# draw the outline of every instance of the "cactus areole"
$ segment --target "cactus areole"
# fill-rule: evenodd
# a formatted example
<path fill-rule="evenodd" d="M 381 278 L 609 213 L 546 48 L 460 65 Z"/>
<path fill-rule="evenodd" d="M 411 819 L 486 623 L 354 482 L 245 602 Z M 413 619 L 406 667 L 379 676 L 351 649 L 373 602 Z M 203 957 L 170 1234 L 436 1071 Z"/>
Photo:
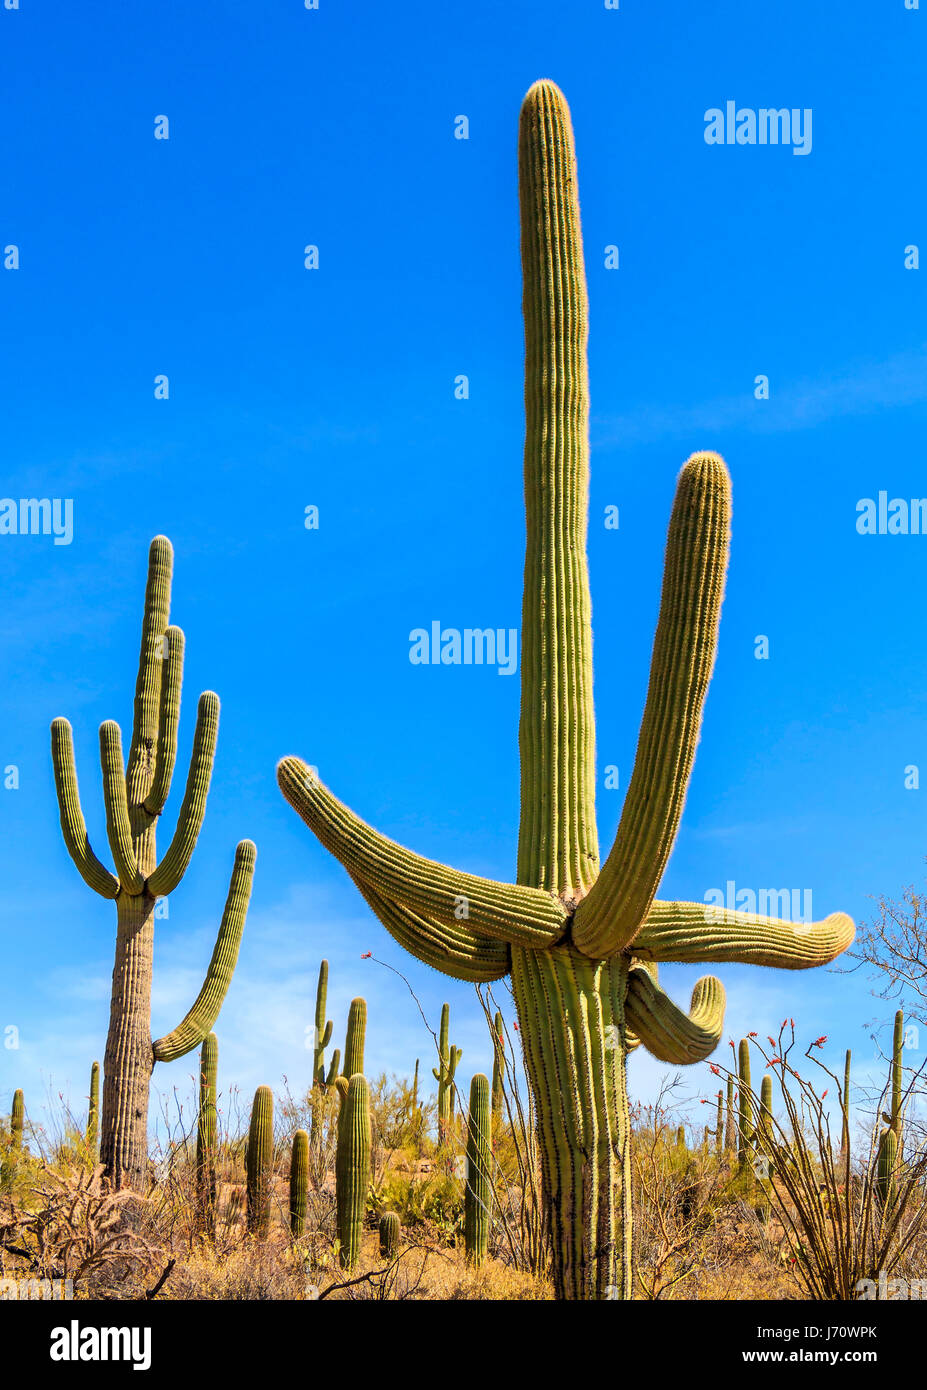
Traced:
<path fill-rule="evenodd" d="M 330 852 L 337 856 L 385 928 L 417 959 L 457 979 L 484 983 L 510 974 L 536 1112 L 557 1295 L 565 1300 L 632 1296 L 627 1053 L 641 1042 L 658 1058 L 674 1065 L 704 1060 L 721 1038 L 724 988 L 711 976 L 696 983 L 688 1015 L 676 1007 L 657 984 L 655 962 L 739 962 L 793 969 L 822 965 L 847 948 L 855 930 L 849 917 L 836 913 L 820 923 L 794 925 L 735 910 L 706 914 L 704 902 L 660 902 L 654 898 L 673 846 L 694 757 L 714 655 L 728 550 L 730 487 L 726 465 L 715 453 L 694 453 L 680 473 L 668 533 L 662 597 L 637 755 L 614 845 L 600 865 L 594 807 L 595 754 L 592 691 L 592 635 L 586 552 L 588 491 L 587 310 L 572 130 L 566 101 L 551 81 L 533 85 L 522 104 L 519 141 L 526 417 L 524 471 L 527 530 L 522 631 L 521 812 L 515 884 L 480 878 L 420 857 L 374 831 L 331 794 L 305 762 L 289 756 L 277 768 L 282 792 Z"/>

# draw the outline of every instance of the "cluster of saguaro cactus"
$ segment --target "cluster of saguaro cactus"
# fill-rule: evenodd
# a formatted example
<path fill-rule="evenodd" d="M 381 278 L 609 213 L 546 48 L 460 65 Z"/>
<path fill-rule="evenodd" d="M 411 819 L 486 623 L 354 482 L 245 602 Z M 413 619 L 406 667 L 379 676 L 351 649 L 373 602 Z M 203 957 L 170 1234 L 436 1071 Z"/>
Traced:
<path fill-rule="evenodd" d="M 724 990 L 715 978 L 697 982 L 688 1015 L 673 1004 L 654 978 L 654 962 L 739 962 L 800 970 L 829 962 L 851 943 L 854 925 L 843 913 L 802 927 L 740 911 L 707 912 L 704 902 L 659 902 L 654 897 L 673 847 L 693 763 L 714 657 L 728 549 L 730 486 L 725 463 L 714 453 L 693 454 L 680 474 L 669 527 L 662 598 L 637 755 L 613 849 L 601 865 L 596 833 L 591 611 L 586 556 L 588 492 L 587 307 L 572 130 L 566 101 L 552 82 L 533 85 L 523 102 L 519 138 L 525 365 L 526 436 L 524 461 L 527 538 L 521 648 L 521 816 L 515 884 L 482 878 L 421 857 L 379 834 L 339 801 L 304 760 L 288 756 L 277 766 L 280 789 L 322 844 L 342 862 L 369 905 L 393 937 L 417 959 L 457 979 L 488 983 L 510 974 L 538 1124 L 546 1205 L 552 1233 L 554 1285 L 559 1298 L 630 1297 L 633 1288 L 627 1050 L 639 1040 L 657 1057 L 677 1065 L 702 1060 L 716 1047 L 723 1026 Z"/>
<path fill-rule="evenodd" d="M 262 1084 L 256 1090 L 252 1107 L 246 1159 L 246 1220 L 249 1233 L 259 1236 L 264 1236 L 269 1228 L 272 1196 L 274 1147 L 273 1134 L 273 1098 L 271 1088 Z"/>
<path fill-rule="evenodd" d="M 305 1230 L 308 1202 L 309 1154 L 309 1136 L 305 1130 L 300 1129 L 295 1132 L 292 1142 L 290 1172 L 290 1190 L 289 1209 L 291 1234 L 295 1238 L 301 1237 Z"/>
<path fill-rule="evenodd" d="M 99 1083 L 100 1069 L 98 1061 L 93 1061 L 91 1069 L 90 1087 L 88 1102 L 88 1118 L 86 1136 L 87 1145 L 94 1162 L 97 1156 L 99 1141 Z"/>
<path fill-rule="evenodd" d="M 348 1082 L 339 1114 L 336 1156 L 336 1210 L 340 1261 L 343 1268 L 350 1270 L 356 1265 L 360 1253 L 367 1197 L 370 1184 L 371 1126 L 369 1087 L 364 1075 L 354 1073 Z"/>
<path fill-rule="evenodd" d="M 195 1184 L 199 1218 L 205 1234 L 212 1238 L 215 1232 L 217 1189 L 217 1081 L 218 1043 L 215 1033 L 210 1033 L 202 1044 L 200 1055 Z"/>
<path fill-rule="evenodd" d="M 890 1074 L 891 1086 L 890 1109 L 881 1116 L 888 1127 L 880 1137 L 877 1155 L 876 1188 L 883 1207 L 887 1212 L 893 1204 L 897 1188 L 897 1171 L 902 1142 L 902 1105 L 903 1071 L 904 1019 L 903 1011 L 899 1010 L 894 1017 L 893 1044 Z"/>
<path fill-rule="evenodd" d="M 213 1027 L 232 978 L 247 911 L 256 852 L 252 841 L 238 844 L 229 891 L 214 950 L 201 991 L 186 1017 L 168 1034 L 152 1043 L 150 1027 L 155 904 L 175 889 L 189 865 L 203 821 L 218 731 L 219 700 L 211 691 L 200 696 L 191 764 L 173 839 L 159 863 L 154 834 L 169 793 L 176 758 L 184 650 L 183 631 L 169 623 L 173 553 L 169 541 L 161 535 L 151 542 L 131 745 L 124 763 L 121 730 L 113 720 L 102 723 L 99 733 L 107 833 L 116 873 L 104 866 L 90 845 L 79 796 L 71 724 L 60 717 L 51 726 L 52 755 L 62 831 L 66 847 L 85 881 L 97 894 L 116 901 L 117 931 L 109 1028 L 105 1053 L 100 1153 L 108 1177 L 117 1185 L 143 1186 L 148 1160 L 147 1122 L 151 1071 L 157 1061 L 173 1061 L 198 1047 Z"/>
<path fill-rule="evenodd" d="M 449 1004 L 445 1002 L 442 1007 L 438 1046 L 439 1066 L 433 1069 L 433 1074 L 438 1084 L 437 1117 L 439 1146 L 445 1146 L 450 1140 L 454 1109 L 456 1069 L 462 1057 L 462 1049 L 449 1044 Z"/>
<path fill-rule="evenodd" d="M 483 1263 L 488 1253 L 493 1194 L 490 1082 L 484 1074 L 475 1074 L 471 1081 L 467 1122 L 466 1175 L 464 1210 L 465 1248 L 468 1261 L 477 1267 Z"/>

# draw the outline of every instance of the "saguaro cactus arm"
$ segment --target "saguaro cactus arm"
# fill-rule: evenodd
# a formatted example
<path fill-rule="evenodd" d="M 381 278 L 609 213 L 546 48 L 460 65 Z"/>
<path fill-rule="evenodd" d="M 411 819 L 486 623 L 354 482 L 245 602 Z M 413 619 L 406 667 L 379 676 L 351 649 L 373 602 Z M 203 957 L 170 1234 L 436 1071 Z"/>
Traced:
<path fill-rule="evenodd" d="M 163 638 L 168 624 L 170 607 L 173 553 L 169 539 L 158 535 L 151 541 L 139 662 L 134 705 L 133 729 L 127 769 L 127 783 L 129 802 L 135 805 L 142 804 L 150 792 L 155 771 L 163 661 Z"/>
<path fill-rule="evenodd" d="M 750 913 L 709 908 L 705 903 L 655 901 L 644 926 L 634 940 L 634 954 L 655 961 L 694 963 L 744 963 L 783 969 L 806 969 L 827 964 L 847 948 L 854 938 L 854 923 L 845 913 L 834 913 L 818 923 L 795 923 Z"/>
<path fill-rule="evenodd" d="M 354 878 L 361 880 L 378 892 L 445 925 L 457 925 L 461 919 L 472 929 L 495 939 L 540 948 L 556 940 L 564 931 L 567 915 L 563 904 L 543 890 L 499 882 L 460 872 L 411 852 L 371 828 L 338 800 L 301 759 L 290 756 L 278 763 L 277 780 L 285 797 L 328 850 L 335 855 Z"/>
<path fill-rule="evenodd" d="M 120 882 L 98 858 L 91 847 L 81 806 L 75 765 L 71 725 L 67 719 L 58 717 L 51 724 L 51 745 L 55 782 L 63 836 L 68 852 L 85 882 L 104 898 L 115 899 L 119 892 Z"/>
<path fill-rule="evenodd" d="M 577 908 L 573 930 L 573 942 L 590 957 L 606 957 L 629 946 L 646 918 L 675 841 L 701 727 L 702 710 L 714 663 L 729 547 L 730 484 L 726 466 L 716 454 L 693 454 L 681 471 L 669 526 L 660 612 L 653 650 L 649 686 L 632 775 L 614 845 L 590 891 Z"/>
<path fill-rule="evenodd" d="M 158 734 L 154 776 L 150 790 L 144 801 L 144 809 L 151 815 L 160 815 L 169 794 L 176 757 L 182 686 L 185 639 L 182 630 L 175 626 L 169 626 L 164 633 L 162 641 L 162 659 L 164 663 L 161 682 Z"/>
<path fill-rule="evenodd" d="M 193 748 L 186 786 L 174 835 L 166 853 L 148 881 L 148 890 L 154 897 L 169 894 L 179 883 L 190 862 L 204 817 L 217 739 L 220 706 L 218 696 L 211 692 L 204 692 L 199 698 Z"/>
<path fill-rule="evenodd" d="M 113 721 L 105 721 L 99 730 L 104 799 L 108 840 L 122 888 L 133 897 L 144 891 L 145 878 L 138 868 L 137 856 L 133 846 L 122 753 L 121 734 L 118 724 Z"/>
<path fill-rule="evenodd" d="M 685 1014 L 670 999 L 643 966 L 636 966 L 629 970 L 626 1021 L 657 1060 L 683 1066 L 702 1060 L 712 1054 L 722 1034 L 725 1006 L 725 991 L 720 981 L 710 976 L 700 979 L 693 988 L 689 1014 Z"/>
<path fill-rule="evenodd" d="M 184 1019 L 172 1032 L 157 1040 L 153 1045 L 155 1061 L 170 1061 L 181 1057 L 199 1045 L 210 1032 L 217 1019 L 229 987 L 236 964 L 250 897 L 256 852 L 253 842 L 245 840 L 238 845 L 226 903 L 213 952 L 200 993 Z"/>

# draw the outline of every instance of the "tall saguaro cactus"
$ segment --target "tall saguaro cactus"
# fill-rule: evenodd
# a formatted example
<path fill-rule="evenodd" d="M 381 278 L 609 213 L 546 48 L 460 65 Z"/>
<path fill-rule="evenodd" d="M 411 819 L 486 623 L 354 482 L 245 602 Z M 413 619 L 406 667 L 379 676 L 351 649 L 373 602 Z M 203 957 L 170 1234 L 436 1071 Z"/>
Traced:
<path fill-rule="evenodd" d="M 555 1288 L 559 1298 L 629 1297 L 632 1289 L 629 1125 L 626 1054 L 639 1040 L 658 1058 L 677 1065 L 703 1059 L 715 1048 L 722 1029 L 724 990 L 710 977 L 696 983 L 688 1015 L 673 1004 L 651 974 L 653 961 L 740 962 L 794 969 L 823 965 L 851 942 L 854 925 L 843 913 L 813 925 L 785 923 L 743 912 L 708 910 L 703 902 L 660 902 L 654 899 L 677 833 L 713 663 L 728 549 L 730 493 L 727 469 L 716 453 L 694 453 L 680 473 L 669 527 L 662 598 L 637 755 L 614 846 L 600 867 L 594 807 L 595 768 L 590 601 L 586 557 L 588 490 L 587 310 L 572 129 L 567 104 L 555 84 L 545 80 L 532 86 L 522 106 L 519 140 L 522 263 L 524 280 L 526 437 L 524 463 L 527 534 L 522 631 L 520 746 L 521 808 L 516 884 L 478 877 L 421 857 L 379 834 L 335 798 L 305 761 L 287 756 L 278 767 L 280 789 L 328 850 L 338 857 L 387 931 L 419 960 L 457 979 L 486 983 L 510 974 L 537 1117 L 545 1195 L 553 1238 Z"/>
<path fill-rule="evenodd" d="M 370 1180 L 371 1134 L 370 1101 L 368 1082 L 361 1074 L 353 1074 L 349 1080 L 339 1115 L 336 1155 L 336 1211 L 340 1250 L 339 1257 L 342 1267 L 349 1270 L 355 1267 L 361 1250 L 365 1209 Z"/>
<path fill-rule="evenodd" d="M 173 839 L 159 863 L 156 852 L 156 827 L 169 793 L 176 759 L 184 651 L 183 631 L 169 623 L 173 553 L 169 541 L 160 535 L 151 542 L 132 735 L 127 767 L 123 759 L 121 728 L 113 720 L 102 723 L 99 733 L 107 833 L 116 871 L 115 875 L 98 859 L 90 844 L 79 799 L 71 724 L 59 717 L 51 725 L 52 754 L 63 838 L 84 881 L 100 895 L 116 901 L 117 930 L 101 1116 L 101 1158 L 109 1178 L 118 1186 L 142 1186 L 148 1161 L 147 1124 L 150 1077 L 155 1062 L 176 1060 L 200 1045 L 216 1022 L 234 971 L 250 895 L 256 849 L 248 839 L 238 844 L 225 909 L 202 989 L 184 1020 L 170 1033 L 152 1043 L 150 1007 L 156 901 L 175 890 L 189 865 L 204 817 L 218 730 L 219 698 L 210 691 L 200 696 L 189 773 Z"/>

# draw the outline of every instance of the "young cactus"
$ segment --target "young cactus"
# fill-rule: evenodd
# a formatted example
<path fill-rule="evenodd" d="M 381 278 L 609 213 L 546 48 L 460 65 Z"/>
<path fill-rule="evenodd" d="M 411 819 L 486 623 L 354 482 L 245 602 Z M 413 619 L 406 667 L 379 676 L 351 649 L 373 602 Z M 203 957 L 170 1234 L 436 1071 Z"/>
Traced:
<path fill-rule="evenodd" d="M 174 836 L 159 863 L 156 851 L 156 829 L 170 789 L 176 759 L 184 648 L 183 631 L 169 623 L 173 552 L 169 541 L 160 535 L 151 542 L 131 742 L 125 763 L 119 725 L 108 719 L 99 730 L 107 834 L 116 873 L 100 862 L 90 845 L 79 796 L 71 724 L 59 717 L 51 725 L 52 756 L 63 838 L 74 863 L 89 887 L 116 903 L 117 928 L 100 1131 L 101 1158 L 113 1186 L 143 1187 L 147 1176 L 149 1088 L 153 1065 L 182 1057 L 200 1045 L 215 1024 L 234 971 L 249 901 L 256 849 L 248 839 L 238 844 L 225 908 L 203 986 L 186 1016 L 172 1032 L 151 1042 L 151 996 L 156 902 L 176 889 L 191 860 L 205 813 L 218 731 L 219 699 L 208 691 L 199 700 L 191 763 Z"/>
<path fill-rule="evenodd" d="M 706 912 L 705 903 L 657 900 L 680 821 L 714 660 L 729 542 L 730 482 L 723 459 L 710 451 L 693 454 L 681 470 L 670 522 L 661 603 L 638 750 L 612 851 L 601 862 L 596 829 L 591 607 L 586 554 L 588 494 L 587 304 L 573 135 L 567 102 L 553 81 L 534 83 L 522 103 L 518 147 L 525 335 L 525 482 L 526 542 L 521 662 L 521 814 L 515 883 L 486 879 L 420 856 L 380 834 L 339 801 L 300 757 L 284 757 L 276 772 L 282 793 L 327 849 L 341 861 L 374 913 L 398 943 L 418 960 L 458 980 L 486 984 L 510 975 L 538 1128 L 544 1201 L 552 1238 L 554 1291 L 560 1299 L 630 1298 L 634 1290 L 627 1061 L 633 1038 L 671 1066 L 701 1061 L 714 1050 L 723 1032 L 724 990 L 712 976 L 697 982 L 688 1013 L 676 1007 L 648 970 L 656 962 L 735 962 L 795 970 L 827 964 L 851 944 L 854 924 L 842 913 L 803 927 L 742 911 Z"/>
<path fill-rule="evenodd" d="M 505 1052 L 505 1040 L 504 1021 L 501 1012 L 496 1012 L 493 1027 L 493 1067 L 491 1100 L 493 1124 L 496 1128 L 502 1120 L 504 1097 Z"/>
<path fill-rule="evenodd" d="M 273 1098 L 271 1088 L 263 1084 L 256 1089 L 252 1108 L 247 1151 L 247 1231 L 257 1236 L 265 1236 L 269 1228 L 273 1179 Z"/>
<path fill-rule="evenodd" d="M 847 1048 L 845 1056 L 845 1070 L 843 1091 L 841 1097 L 842 1124 L 841 1135 L 841 1151 L 846 1159 L 849 1155 L 850 1142 L 849 1123 L 849 1104 L 851 1073 L 851 1050 Z"/>
<path fill-rule="evenodd" d="M 903 1049 L 904 1037 L 904 1012 L 900 1010 L 895 1014 L 893 1036 L 893 1047 L 891 1065 L 891 1104 L 890 1113 L 883 1112 L 882 1118 L 894 1133 L 900 1145 L 902 1134 Z"/>
<path fill-rule="evenodd" d="M 362 1243 L 363 1225 L 370 1179 L 371 1132 L 369 1092 L 368 1084 L 363 1075 L 355 1074 L 349 1079 L 339 1115 L 336 1155 L 336 1211 L 338 1235 L 340 1244 L 339 1257 L 342 1267 L 347 1270 L 353 1269 L 359 1257 Z"/>
<path fill-rule="evenodd" d="M 317 988 L 313 1045 L 313 1087 L 324 1088 L 326 1084 L 324 1053 L 331 1040 L 333 1025 L 331 1021 L 326 1021 L 327 986 L 329 969 L 328 960 L 323 960 L 320 967 Z"/>
<path fill-rule="evenodd" d="M 91 1069 L 90 1087 L 88 1105 L 88 1119 L 86 1135 L 86 1142 L 94 1163 L 97 1159 L 99 1140 L 99 1085 L 100 1069 L 98 1061 L 93 1061 Z"/>
<path fill-rule="evenodd" d="M 400 1218 L 395 1212 L 386 1212 L 381 1217 L 379 1223 L 379 1250 L 382 1258 L 391 1259 L 396 1255 L 400 1234 Z"/>
<path fill-rule="evenodd" d="M 462 1057 L 462 1048 L 449 1045 L 449 1004 L 445 1002 L 442 1007 L 439 1037 L 439 1067 L 433 1069 L 433 1074 L 438 1084 L 438 1141 L 441 1148 L 450 1141 L 454 1104 L 455 1080 L 456 1069 Z"/>
<path fill-rule="evenodd" d="M 478 1074 L 471 1079 L 467 1128 L 465 1210 L 465 1247 L 467 1260 L 477 1268 L 487 1258 L 493 1194 L 492 1172 L 490 1084 L 486 1075 Z"/>
<path fill-rule="evenodd" d="M 18 1088 L 14 1093 L 11 1110 L 10 1133 L 10 1151 L 12 1155 L 18 1155 L 22 1152 L 24 1123 L 24 1092 Z"/>
<path fill-rule="evenodd" d="M 749 1163 L 753 1144 L 753 1117 L 752 1112 L 750 1058 L 749 1040 L 741 1039 L 738 1051 L 738 1160 L 742 1169 Z"/>
<path fill-rule="evenodd" d="M 720 1160 L 723 1154 L 724 1146 L 724 1102 L 723 1093 L 720 1089 L 717 1094 L 717 1109 L 715 1135 L 715 1151 L 716 1157 Z"/>
<path fill-rule="evenodd" d="M 217 1193 L 217 1073 L 218 1047 L 216 1035 L 210 1032 L 201 1047 L 196 1159 L 196 1191 L 198 1211 L 203 1228 L 208 1237 L 214 1237 Z"/>
<path fill-rule="evenodd" d="M 291 1235 L 295 1238 L 302 1236 L 305 1230 L 308 1198 L 309 1154 L 309 1137 L 305 1130 L 298 1129 L 293 1136 L 290 1170 L 290 1196 L 289 1207 Z"/>
<path fill-rule="evenodd" d="M 733 1154 L 737 1148 L 736 1135 L 735 1108 L 735 1082 L 732 1075 L 728 1075 L 726 1083 L 726 1114 L 725 1149 L 729 1154 Z"/>
<path fill-rule="evenodd" d="M 340 1074 L 348 1079 L 355 1074 L 362 1074 L 364 1070 L 365 1036 L 367 1019 L 367 1006 L 364 998 L 356 998 L 351 1001 L 349 1008 L 343 1066 Z"/>

